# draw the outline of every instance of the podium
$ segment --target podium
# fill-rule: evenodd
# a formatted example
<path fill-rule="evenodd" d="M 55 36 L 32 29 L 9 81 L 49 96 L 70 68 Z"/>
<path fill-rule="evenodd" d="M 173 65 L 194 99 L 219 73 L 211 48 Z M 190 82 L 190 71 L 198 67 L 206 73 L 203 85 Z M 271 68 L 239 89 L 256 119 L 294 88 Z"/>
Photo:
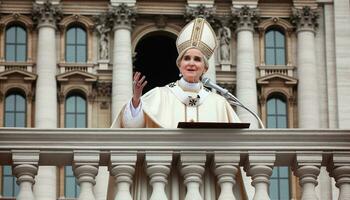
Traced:
<path fill-rule="evenodd" d="M 240 129 L 249 128 L 250 124 L 251 123 L 230 123 L 212 122 L 179 122 L 177 128 L 199 128 L 218 129 Z"/>

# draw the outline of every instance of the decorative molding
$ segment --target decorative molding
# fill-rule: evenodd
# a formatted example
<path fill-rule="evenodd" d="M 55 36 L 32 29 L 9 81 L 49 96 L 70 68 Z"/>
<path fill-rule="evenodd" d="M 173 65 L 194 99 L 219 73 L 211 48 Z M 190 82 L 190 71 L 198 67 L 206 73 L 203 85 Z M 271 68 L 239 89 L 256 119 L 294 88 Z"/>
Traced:
<path fill-rule="evenodd" d="M 83 25 L 86 29 L 92 31 L 95 25 L 95 23 L 90 18 L 83 15 L 78 14 L 74 14 L 67 17 L 64 17 L 59 23 L 59 28 L 63 31 L 65 31 L 68 26 L 72 23 L 79 23 Z"/>
<path fill-rule="evenodd" d="M 33 8 L 32 12 L 33 20 L 37 25 L 38 23 L 38 27 L 45 26 L 56 28 L 56 23 L 61 20 L 63 14 L 62 11 L 61 6 L 56 4 L 52 4 L 49 0 L 46 0 L 43 4 L 33 3 Z"/>
<path fill-rule="evenodd" d="M 32 30 L 34 23 L 30 18 L 26 16 L 19 13 L 14 13 L 9 15 L 3 16 L 1 17 L 0 21 L 0 25 L 3 29 L 4 28 L 10 23 L 14 23 L 12 22 L 18 23 L 18 22 L 22 24 L 27 28 L 30 30 Z"/>
<path fill-rule="evenodd" d="M 319 12 L 318 9 L 312 9 L 308 6 L 304 6 L 302 9 L 292 8 L 293 13 L 291 17 L 291 23 L 296 26 L 297 31 L 314 31 L 317 29 L 318 25 Z"/>
<path fill-rule="evenodd" d="M 185 15 L 184 13 L 185 22 L 187 23 L 196 18 L 200 17 L 206 19 L 210 24 L 213 28 L 215 30 L 216 30 L 221 27 L 222 27 L 222 25 L 220 21 L 216 16 L 216 7 L 212 6 L 211 7 L 201 4 L 199 4 L 199 5 L 195 7 L 193 6 L 186 6 Z"/>
<path fill-rule="evenodd" d="M 231 13 L 232 11 L 231 26 L 237 31 L 246 30 L 253 31 L 254 29 L 258 24 L 260 20 L 260 17 L 259 12 L 257 8 L 252 8 L 247 6 L 247 5 L 243 5 L 245 6 L 238 8 L 232 7 Z"/>
<path fill-rule="evenodd" d="M 125 29 L 132 29 L 134 25 L 134 23 L 136 19 L 136 11 L 135 7 L 131 7 L 124 3 L 121 4 L 117 6 L 111 6 L 110 5 L 109 10 L 107 13 L 107 17 L 109 21 L 113 23 L 113 26 L 114 30 L 122 28 Z"/>
<path fill-rule="evenodd" d="M 106 97 L 110 97 L 112 92 L 112 83 L 108 82 L 97 82 L 96 87 L 97 92 L 98 96 Z"/>

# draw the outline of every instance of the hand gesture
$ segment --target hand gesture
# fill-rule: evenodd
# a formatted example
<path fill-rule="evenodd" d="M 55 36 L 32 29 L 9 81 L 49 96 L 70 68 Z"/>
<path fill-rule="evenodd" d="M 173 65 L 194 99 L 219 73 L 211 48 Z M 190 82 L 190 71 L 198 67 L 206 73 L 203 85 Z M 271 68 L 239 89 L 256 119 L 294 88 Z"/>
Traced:
<path fill-rule="evenodd" d="M 133 80 L 133 92 L 132 103 L 135 109 L 136 108 L 137 108 L 140 102 L 140 98 L 142 95 L 143 88 L 144 88 L 147 83 L 146 79 L 145 81 L 145 75 L 144 77 L 143 75 L 141 79 L 141 73 L 140 72 L 136 72 L 134 75 Z"/>

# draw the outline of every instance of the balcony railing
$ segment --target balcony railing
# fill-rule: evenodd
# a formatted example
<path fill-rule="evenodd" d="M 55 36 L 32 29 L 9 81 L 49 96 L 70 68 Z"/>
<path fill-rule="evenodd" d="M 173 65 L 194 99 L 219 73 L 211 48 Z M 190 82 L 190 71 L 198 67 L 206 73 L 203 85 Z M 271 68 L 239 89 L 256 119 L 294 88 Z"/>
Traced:
<path fill-rule="evenodd" d="M 59 68 L 59 72 L 62 73 L 63 73 L 71 71 L 80 71 L 84 72 L 93 73 L 94 64 L 84 63 L 60 63 L 58 64 Z"/>
<path fill-rule="evenodd" d="M 32 63 L 28 63 L 22 62 L 24 63 L 18 62 L 3 62 L 5 63 L 0 63 L 0 72 L 8 71 L 13 70 L 18 70 L 30 72 L 33 72 L 33 65 Z"/>
<path fill-rule="evenodd" d="M 321 166 L 326 166 L 330 175 L 335 178 L 336 184 L 339 189 L 339 200 L 348 200 L 350 192 L 350 130 L 331 130 L 327 129 L 317 130 L 291 129 L 239 130 L 215 129 L 31 129 L 11 129 L 3 128 L 0 132 L 0 165 L 13 165 L 13 174 L 16 176 L 21 189 L 18 199 L 33 199 L 32 185 L 39 166 L 44 165 L 60 166 L 68 164 L 72 164 L 76 176 L 81 187 L 80 196 L 93 195 L 92 189 L 99 166 L 108 166 L 110 175 L 115 177 L 116 190 L 115 200 L 132 199 L 130 188 L 134 180 L 136 163 L 142 159 L 146 165 L 145 172 L 149 177 L 149 182 L 154 188 L 150 200 L 161 199 L 169 199 L 165 186 L 172 170 L 179 169 L 182 178 L 177 181 L 185 187 L 185 199 L 200 200 L 202 193 L 199 186 L 203 180 L 203 172 L 210 169 L 217 178 L 209 180 L 216 182 L 210 184 L 220 186 L 219 200 L 235 199 L 233 192 L 236 175 L 242 165 L 252 180 L 252 184 L 255 188 L 254 199 L 269 199 L 268 192 L 268 186 L 273 166 L 289 166 L 298 178 L 303 191 L 301 199 L 317 199 L 315 191 Z M 179 188 L 172 183 L 171 190 Z"/>
<path fill-rule="evenodd" d="M 295 68 L 294 66 L 276 65 L 272 65 L 274 66 L 260 66 L 258 67 L 259 71 L 259 76 L 262 77 L 274 74 L 278 74 L 290 77 L 294 77 L 295 78 L 294 72 Z"/>

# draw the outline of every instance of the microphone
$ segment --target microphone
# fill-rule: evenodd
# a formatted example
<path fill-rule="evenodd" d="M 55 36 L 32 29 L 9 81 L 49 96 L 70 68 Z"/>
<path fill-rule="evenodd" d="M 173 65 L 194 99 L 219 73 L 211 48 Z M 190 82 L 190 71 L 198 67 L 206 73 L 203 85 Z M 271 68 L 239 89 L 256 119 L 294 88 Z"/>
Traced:
<path fill-rule="evenodd" d="M 264 130 L 265 128 L 259 116 L 241 103 L 237 98 L 226 89 L 225 89 L 218 85 L 212 82 L 209 78 L 206 77 L 202 79 L 202 82 L 204 86 L 211 88 L 219 92 L 222 96 L 226 98 L 230 104 L 237 106 L 239 106 L 243 108 L 253 115 L 258 121 L 260 125 Z"/>
<path fill-rule="evenodd" d="M 225 95 L 229 93 L 227 89 L 225 89 L 218 85 L 212 82 L 209 78 L 206 77 L 202 79 L 202 82 L 204 86 L 211 88 L 219 92 L 220 94 Z"/>

